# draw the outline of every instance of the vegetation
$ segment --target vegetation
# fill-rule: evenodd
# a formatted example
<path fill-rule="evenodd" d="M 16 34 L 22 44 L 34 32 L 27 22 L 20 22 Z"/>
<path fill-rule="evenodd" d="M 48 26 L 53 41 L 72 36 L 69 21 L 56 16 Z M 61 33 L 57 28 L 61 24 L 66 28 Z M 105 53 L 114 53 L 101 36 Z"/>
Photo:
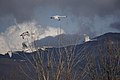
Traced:
<path fill-rule="evenodd" d="M 32 53 L 32 57 L 25 56 L 26 60 L 25 62 L 20 62 L 19 67 L 16 68 L 10 72 L 12 74 L 8 75 L 12 77 L 4 76 L 4 75 L 0 77 L 0 80 L 120 80 L 120 42 L 115 40 L 105 40 L 102 42 L 96 42 L 98 41 L 89 42 L 79 45 L 74 45 L 66 47 L 58 48 L 52 48 L 44 50 L 44 51 L 40 49 L 36 49 L 37 51 Z M 18 71 L 15 71 L 16 70 Z M 21 73 L 18 73 L 19 72 Z"/>

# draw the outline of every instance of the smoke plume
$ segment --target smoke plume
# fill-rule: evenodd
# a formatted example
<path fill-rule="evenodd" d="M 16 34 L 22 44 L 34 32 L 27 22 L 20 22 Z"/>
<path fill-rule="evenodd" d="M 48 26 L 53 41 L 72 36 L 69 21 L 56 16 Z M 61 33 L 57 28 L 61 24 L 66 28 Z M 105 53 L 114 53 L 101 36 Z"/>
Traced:
<path fill-rule="evenodd" d="M 41 21 L 43 19 L 45 15 L 43 17 L 41 14 L 42 12 L 40 11 L 48 11 L 47 14 L 51 13 L 49 11 L 56 13 L 55 11 L 61 11 L 61 14 L 67 15 L 70 20 L 68 20 L 68 25 L 62 24 L 65 26 L 62 26 L 64 30 L 62 30 L 63 33 L 67 31 L 72 31 L 68 33 L 76 33 L 81 35 L 83 34 L 87 34 L 91 36 L 94 36 L 102 34 L 108 32 L 119 32 L 120 30 L 120 0 L 9 0 L 0 0 L 0 26 L 1 30 L 0 35 L 0 48 L 3 53 L 4 49 L 6 51 L 13 49 L 14 51 L 14 48 L 18 49 L 22 47 L 21 44 L 23 41 L 19 35 L 23 32 L 27 30 L 29 31 L 34 30 L 35 33 L 40 35 L 42 36 L 36 36 L 40 39 L 45 37 L 46 36 L 55 36 L 57 32 L 56 31 L 60 28 L 52 27 L 46 27 L 40 26 L 33 22 L 34 23 L 27 23 L 34 20 L 37 22 L 36 17 L 42 16 L 42 17 Z M 20 24 L 16 27 L 11 21 L 11 18 L 16 18 L 16 21 Z M 45 22 L 47 26 L 47 20 L 45 20 Z M 5 30 L 6 31 L 2 32 L 4 28 Z M 70 24 L 73 27 L 69 27 Z M 74 31 L 77 30 L 76 32 L 71 32 Z M 47 9 L 44 8 L 48 7 L 47 8 Z"/>
<path fill-rule="evenodd" d="M 63 34 L 64 32 L 65 31 L 61 30 L 61 33 L 57 33 L 57 32 L 59 29 L 60 28 L 55 28 L 48 26 L 50 27 L 44 27 L 44 28 L 39 25 L 38 26 L 35 22 L 31 22 L 29 23 L 25 23 L 12 26 L 11 26 L 8 28 L 7 29 L 5 32 L 0 34 L 0 53 L 6 53 L 7 51 L 11 51 L 11 50 L 13 51 L 22 50 L 22 43 L 25 42 L 31 43 L 32 42 L 35 40 L 44 38 L 48 36 L 53 36 L 53 37 L 60 34 Z M 27 31 L 29 32 L 31 36 L 29 37 L 25 37 L 25 39 L 22 39 L 20 35 L 21 34 L 24 32 L 25 32 Z"/>

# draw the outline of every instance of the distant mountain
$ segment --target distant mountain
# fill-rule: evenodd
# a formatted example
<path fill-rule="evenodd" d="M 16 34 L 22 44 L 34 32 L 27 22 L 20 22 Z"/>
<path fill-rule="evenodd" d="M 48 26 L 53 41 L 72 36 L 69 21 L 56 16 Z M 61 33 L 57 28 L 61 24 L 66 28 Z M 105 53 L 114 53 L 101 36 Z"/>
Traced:
<path fill-rule="evenodd" d="M 40 40 L 37 40 L 34 42 L 36 47 L 49 46 L 57 47 L 60 46 L 67 46 L 72 44 L 72 45 L 81 43 L 84 39 L 83 36 L 84 35 L 72 34 L 62 34 L 60 35 L 59 35 L 55 37 L 53 37 L 49 36 L 44 38 Z"/>
<path fill-rule="evenodd" d="M 64 46 L 59 49 L 64 50 L 65 47 L 69 49 L 70 48 L 74 48 L 75 46 L 75 50 L 73 51 L 78 52 L 81 50 L 79 49 L 86 48 L 83 50 L 90 52 L 88 51 L 94 51 L 102 47 L 104 51 L 105 48 L 104 47 L 109 43 L 114 44 L 112 45 L 117 45 L 120 49 L 120 33 L 107 33 L 102 35 L 101 35 L 91 39 L 91 41 L 82 43 L 83 44 L 75 44 L 77 45 L 72 44 L 67 46 Z M 45 46 L 47 46 L 47 44 L 51 44 L 51 46 L 57 46 L 59 45 L 57 39 L 57 38 L 67 36 L 65 35 L 60 35 L 62 36 L 52 37 L 48 37 L 41 40 L 39 40 L 35 41 L 35 43 L 37 47 L 39 46 L 43 46 L 44 43 Z M 13 54 L 11 58 L 10 58 L 8 54 L 4 55 L 1 55 L 0 53 L 0 58 L 4 58 L 17 59 L 25 59 L 26 56 L 30 57 L 30 56 L 34 55 L 32 54 L 37 52 L 29 53 L 27 53 L 22 51 L 18 51 L 14 53 Z M 57 52 L 59 48 L 55 47 L 51 48 L 46 48 L 49 52 L 52 51 L 56 51 L 57 49 Z M 70 41 L 75 41 L 73 40 L 77 37 L 73 38 L 74 39 Z M 68 38 L 64 39 L 62 40 L 67 40 Z M 39 51 L 43 52 L 45 51 L 41 50 Z M 43 42 L 43 44 L 41 43 Z M 95 52 L 91 52 L 93 53 Z M 50 42 L 47 42 L 48 41 Z"/>

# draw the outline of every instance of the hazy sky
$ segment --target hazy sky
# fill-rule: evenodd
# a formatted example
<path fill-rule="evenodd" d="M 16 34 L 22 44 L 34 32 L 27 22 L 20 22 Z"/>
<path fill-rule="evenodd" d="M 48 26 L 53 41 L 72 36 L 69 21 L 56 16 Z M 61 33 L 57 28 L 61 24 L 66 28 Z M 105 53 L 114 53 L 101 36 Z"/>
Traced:
<path fill-rule="evenodd" d="M 96 25 L 102 24 L 102 21 L 104 22 L 104 21 L 109 23 L 109 25 L 108 25 L 104 23 L 103 24 L 107 27 L 112 24 L 117 23 L 119 24 L 120 10 L 120 0 L 90 0 L 92 1 L 86 0 L 9 0 L 0 0 L 0 23 L 1 31 L 5 30 L 9 26 L 14 24 L 13 18 L 15 18 L 19 24 L 20 23 L 21 23 L 35 20 L 37 23 L 44 26 L 48 25 L 55 26 L 55 27 L 61 25 L 57 23 L 57 24 L 53 21 L 52 21 L 48 18 L 53 15 L 59 14 L 60 15 L 67 15 L 68 17 L 68 19 L 67 19 L 62 22 L 61 23 L 63 27 L 71 27 L 68 29 L 69 28 L 65 28 L 66 31 L 71 31 L 75 29 L 75 31 L 77 30 L 84 31 L 79 29 L 85 29 L 86 31 L 88 27 L 90 30 L 91 28 L 89 27 L 96 27 Z M 112 22 L 108 21 L 109 17 L 111 21 L 111 17 L 113 19 L 115 19 Z M 120 28 L 116 27 L 114 28 L 119 28 L 118 29 Z M 102 26 L 104 25 L 100 25 Z M 98 27 L 100 27 L 99 25 Z M 69 30 L 70 29 L 72 30 Z"/>
<path fill-rule="evenodd" d="M 53 34 L 53 32 L 61 26 L 62 29 L 64 33 L 71 34 L 78 34 L 82 35 L 83 34 L 87 34 L 91 36 L 99 35 L 108 32 L 120 32 L 120 0 L 0 0 L 0 36 L 1 44 L 5 44 L 6 43 L 5 40 L 9 39 L 11 34 L 12 35 L 15 33 L 19 33 L 14 36 L 19 35 L 22 30 L 30 29 L 31 25 L 25 25 L 29 23 L 34 23 L 35 29 L 40 30 L 42 30 L 43 34 L 50 36 L 48 34 L 52 34 L 55 35 L 55 33 Z M 50 20 L 50 16 L 57 15 L 55 14 L 61 15 L 65 15 L 68 17 L 59 22 L 54 20 Z M 45 33 L 45 32 L 46 30 L 52 32 L 47 34 Z M 16 21 L 19 25 L 20 26 L 16 26 Z M 2 49 L 3 47 L 4 46 L 0 46 Z M 16 40 L 18 39 L 13 39 Z M 24 29 L 23 27 L 24 25 Z M 15 28 L 15 32 L 14 30 Z"/>

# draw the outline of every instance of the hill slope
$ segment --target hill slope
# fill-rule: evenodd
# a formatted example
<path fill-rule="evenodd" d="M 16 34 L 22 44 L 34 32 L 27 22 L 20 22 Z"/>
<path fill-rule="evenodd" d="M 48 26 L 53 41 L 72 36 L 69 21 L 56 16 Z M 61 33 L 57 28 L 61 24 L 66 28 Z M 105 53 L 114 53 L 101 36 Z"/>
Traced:
<path fill-rule="evenodd" d="M 47 58 L 47 54 L 51 54 L 56 56 L 55 58 L 57 61 L 58 56 L 55 55 L 60 52 L 58 51 L 60 50 L 61 51 L 64 56 L 65 56 L 64 53 L 65 53 L 65 49 L 67 49 L 68 53 L 72 52 L 75 55 L 81 56 L 82 55 L 89 55 L 87 54 L 91 55 L 92 54 L 94 56 L 99 57 L 102 53 L 102 55 L 107 54 L 107 55 L 110 54 L 110 55 L 113 54 L 118 54 L 119 56 L 120 52 L 120 33 L 108 33 L 104 34 L 100 36 L 93 38 L 94 39 L 90 41 L 82 44 L 72 45 L 67 46 L 65 47 L 57 48 L 53 47 L 55 48 L 47 48 L 46 51 L 40 50 L 39 49 L 39 54 L 42 53 L 46 54 L 44 55 L 45 59 L 45 63 L 46 65 Z M 20 76 L 24 76 L 24 80 L 29 80 L 26 76 L 21 74 L 20 69 L 21 68 L 17 68 L 22 64 L 23 66 L 27 60 L 28 57 L 31 61 L 33 59 L 32 56 L 33 56 L 38 52 L 28 53 L 27 54 L 24 52 L 18 52 L 20 51 L 16 52 L 16 54 L 12 54 L 14 55 L 10 58 L 7 54 L 3 56 L 4 55 L 0 55 L 0 75 L 2 75 L 1 79 L 3 79 L 4 80 L 8 80 L 7 78 L 5 79 L 4 79 L 6 75 L 7 76 L 10 76 L 8 77 L 12 79 L 10 79 L 9 80 L 17 80 L 15 79 L 19 80 L 22 80 L 23 77 Z M 11 75 L 15 75 L 14 74 L 18 76 L 12 76 L 12 78 L 11 77 Z M 86 63 L 85 61 L 81 63 L 80 64 Z M 81 58 L 77 58 L 76 60 L 79 59 Z M 13 79 L 13 77 L 14 77 L 16 78 Z"/>

